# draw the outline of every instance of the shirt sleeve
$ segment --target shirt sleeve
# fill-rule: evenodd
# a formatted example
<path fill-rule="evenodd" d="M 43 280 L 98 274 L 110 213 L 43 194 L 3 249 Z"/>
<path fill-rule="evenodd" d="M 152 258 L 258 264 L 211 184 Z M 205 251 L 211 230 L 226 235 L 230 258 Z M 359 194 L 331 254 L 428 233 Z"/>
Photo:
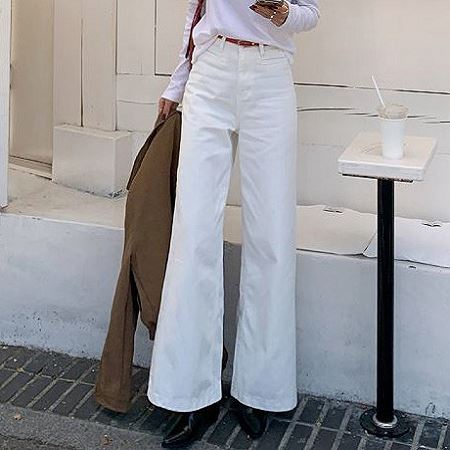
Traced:
<path fill-rule="evenodd" d="M 297 33 L 310 30 L 316 26 L 320 17 L 320 14 L 317 0 L 288 0 L 289 13 L 284 23 L 278 28 L 284 29 L 292 33 Z"/>
<path fill-rule="evenodd" d="M 190 65 L 189 60 L 185 55 L 188 47 L 190 31 L 193 20 L 193 17 L 198 4 L 198 0 L 189 0 L 183 36 L 183 41 L 179 56 L 178 63 L 172 74 L 168 85 L 161 96 L 167 99 L 180 103 L 183 96 L 185 87 L 190 71 Z"/>

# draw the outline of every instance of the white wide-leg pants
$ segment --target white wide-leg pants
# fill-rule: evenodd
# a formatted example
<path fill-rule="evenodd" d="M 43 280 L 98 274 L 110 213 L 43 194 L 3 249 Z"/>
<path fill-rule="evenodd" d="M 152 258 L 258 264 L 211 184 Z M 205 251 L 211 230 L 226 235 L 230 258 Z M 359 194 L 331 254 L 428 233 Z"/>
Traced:
<path fill-rule="evenodd" d="M 271 46 L 242 47 L 217 37 L 214 43 L 194 61 L 185 90 L 182 112 L 182 125 L 175 205 L 171 239 L 149 375 L 148 396 L 153 404 L 174 411 L 190 411 L 202 408 L 221 399 L 221 369 L 223 338 L 224 295 L 223 276 L 223 227 L 224 211 L 233 161 L 232 132 L 237 131 L 241 181 L 242 215 L 242 240 L 240 298 L 237 313 L 237 331 L 231 390 L 231 395 L 246 405 L 270 411 L 288 411 L 297 405 L 296 372 L 295 253 L 296 209 L 296 173 L 297 131 L 296 100 L 291 64 L 284 50 Z"/>

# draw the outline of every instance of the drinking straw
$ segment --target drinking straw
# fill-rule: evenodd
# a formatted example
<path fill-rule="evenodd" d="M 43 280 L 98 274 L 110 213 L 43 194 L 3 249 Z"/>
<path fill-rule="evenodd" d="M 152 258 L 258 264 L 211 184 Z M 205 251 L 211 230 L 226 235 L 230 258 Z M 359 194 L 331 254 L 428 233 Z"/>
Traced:
<path fill-rule="evenodd" d="M 373 74 L 372 76 L 372 80 L 374 85 L 379 99 L 381 104 L 383 107 L 384 108 L 386 107 L 385 103 L 382 98 L 381 93 L 375 78 Z"/>

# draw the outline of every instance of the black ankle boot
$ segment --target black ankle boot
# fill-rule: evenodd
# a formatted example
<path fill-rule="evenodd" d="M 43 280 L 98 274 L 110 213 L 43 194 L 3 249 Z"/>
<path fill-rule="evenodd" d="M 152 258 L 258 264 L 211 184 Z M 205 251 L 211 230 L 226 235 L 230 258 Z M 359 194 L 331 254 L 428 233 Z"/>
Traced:
<path fill-rule="evenodd" d="M 263 410 L 254 408 L 243 404 L 236 399 L 234 399 L 235 410 L 234 410 L 237 417 L 239 423 L 244 432 L 249 435 L 252 439 L 256 439 L 262 436 L 267 428 L 268 418 L 268 411 Z"/>
<path fill-rule="evenodd" d="M 178 413 L 180 414 L 173 425 L 165 436 L 161 445 L 165 448 L 183 448 L 195 441 L 199 439 L 204 431 L 217 420 L 220 410 L 220 402 L 216 402 L 201 409 L 189 412 Z"/>

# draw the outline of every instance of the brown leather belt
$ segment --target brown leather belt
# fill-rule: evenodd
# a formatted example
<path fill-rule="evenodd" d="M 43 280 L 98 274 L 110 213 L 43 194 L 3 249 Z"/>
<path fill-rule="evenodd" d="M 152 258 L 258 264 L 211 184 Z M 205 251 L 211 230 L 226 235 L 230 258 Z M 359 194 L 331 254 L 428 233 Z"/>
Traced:
<path fill-rule="evenodd" d="M 248 46 L 252 46 L 259 45 L 259 43 L 251 41 L 237 39 L 229 37 L 225 37 L 225 40 L 239 45 Z M 220 38 L 224 37 L 222 35 L 218 35 L 219 39 Z M 262 44 L 265 45 L 269 45 L 267 44 Z"/>

